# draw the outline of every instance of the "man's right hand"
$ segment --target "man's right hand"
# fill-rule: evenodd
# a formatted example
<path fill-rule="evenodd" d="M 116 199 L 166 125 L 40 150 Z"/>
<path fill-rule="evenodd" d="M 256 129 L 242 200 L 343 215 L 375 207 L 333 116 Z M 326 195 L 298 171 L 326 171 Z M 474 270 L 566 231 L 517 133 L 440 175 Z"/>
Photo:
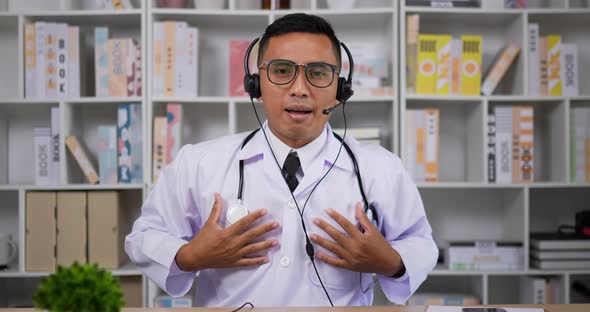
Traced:
<path fill-rule="evenodd" d="M 266 223 L 247 230 L 246 229 L 257 220 L 266 215 L 267 211 L 263 209 L 257 210 L 249 214 L 227 228 L 221 227 L 220 222 L 222 207 L 222 200 L 219 193 L 215 193 L 215 201 L 210 216 L 202 228 L 190 242 L 182 246 L 177 253 L 175 259 L 179 268 L 184 271 L 195 271 L 212 268 L 222 268 L 242 266 L 260 265 L 268 262 L 269 258 L 265 256 L 253 257 L 247 256 L 278 245 L 278 240 L 270 240 L 254 243 L 252 241 L 264 234 L 279 227 L 279 223 L 275 221 Z"/>

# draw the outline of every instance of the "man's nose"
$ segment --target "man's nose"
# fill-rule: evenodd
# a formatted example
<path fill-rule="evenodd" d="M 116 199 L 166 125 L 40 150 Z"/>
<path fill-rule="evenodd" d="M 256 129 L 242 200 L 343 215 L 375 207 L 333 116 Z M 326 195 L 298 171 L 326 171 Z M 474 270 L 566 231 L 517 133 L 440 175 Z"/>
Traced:
<path fill-rule="evenodd" d="M 290 88 L 290 95 L 300 97 L 304 97 L 309 95 L 309 87 L 307 79 L 305 73 L 305 67 L 303 66 L 297 66 L 297 71 L 296 76 L 293 81 Z"/>

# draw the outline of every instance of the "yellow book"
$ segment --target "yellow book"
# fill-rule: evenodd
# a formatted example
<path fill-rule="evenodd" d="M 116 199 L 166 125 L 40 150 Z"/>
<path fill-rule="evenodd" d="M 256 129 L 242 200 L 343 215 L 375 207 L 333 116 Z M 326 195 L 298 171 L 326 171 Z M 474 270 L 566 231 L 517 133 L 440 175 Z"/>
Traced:
<path fill-rule="evenodd" d="M 450 95 L 451 68 L 451 47 L 452 35 L 438 35 L 436 48 L 437 52 L 437 66 L 436 89 L 436 95 Z"/>
<path fill-rule="evenodd" d="M 424 35 L 420 34 L 418 40 L 418 66 L 416 82 L 416 94 L 435 94 L 436 88 L 436 80 L 437 72 L 436 67 L 437 52 L 436 54 L 437 35 Z"/>
<path fill-rule="evenodd" d="M 473 35 L 465 35 L 461 36 L 462 46 L 462 63 L 461 86 L 461 95 L 465 95 L 467 96 L 480 94 L 481 86 L 481 73 L 482 51 L 482 37 Z"/>
<path fill-rule="evenodd" d="M 548 91 L 550 96 L 561 96 L 562 93 L 561 68 L 560 56 L 561 52 L 561 35 L 547 35 L 547 56 L 548 78 Z"/>

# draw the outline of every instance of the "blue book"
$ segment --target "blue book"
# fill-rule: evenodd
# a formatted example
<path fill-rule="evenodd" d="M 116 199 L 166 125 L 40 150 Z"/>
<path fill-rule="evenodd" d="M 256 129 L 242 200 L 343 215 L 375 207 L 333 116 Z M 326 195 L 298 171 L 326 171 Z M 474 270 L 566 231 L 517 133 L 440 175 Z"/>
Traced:
<path fill-rule="evenodd" d="M 98 132 L 99 142 L 98 149 L 99 171 L 99 179 L 102 184 L 118 184 L 117 145 L 117 126 L 98 126 Z"/>
<path fill-rule="evenodd" d="M 118 179 L 120 183 L 143 183 L 143 167 L 142 144 L 142 127 L 141 104 L 121 104 L 118 109 L 118 124 L 117 129 L 118 151 Z"/>

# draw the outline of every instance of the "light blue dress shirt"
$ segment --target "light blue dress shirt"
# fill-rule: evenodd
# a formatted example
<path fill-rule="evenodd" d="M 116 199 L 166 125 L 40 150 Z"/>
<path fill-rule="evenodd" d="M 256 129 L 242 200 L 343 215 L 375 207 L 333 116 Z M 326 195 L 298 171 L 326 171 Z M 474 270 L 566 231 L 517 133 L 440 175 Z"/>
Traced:
<path fill-rule="evenodd" d="M 277 239 L 280 245 L 264 252 L 271 261 L 259 266 L 200 270 L 194 302 L 195 306 L 239 306 L 248 301 L 257 306 L 324 306 L 329 304 L 305 250 L 305 237 L 302 229 L 300 215 L 265 139 L 260 130 L 244 148 L 239 149 L 248 132 L 183 147 L 174 161 L 162 171 L 155 185 L 143 205 L 142 212 L 125 241 L 125 250 L 139 269 L 172 296 L 184 296 L 191 288 L 196 272 L 183 272 L 177 266 L 174 259 L 179 248 L 195 236 L 209 216 L 213 205 L 215 192 L 219 192 L 223 198 L 222 226 L 227 226 L 225 216 L 228 206 L 237 200 L 239 173 L 239 160 L 245 160 L 243 202 L 250 212 L 265 207 L 269 213 L 252 226 L 275 220 L 281 224 L 279 228 L 264 235 L 257 240 Z M 378 275 L 377 280 L 388 299 L 397 303 L 404 303 L 425 279 L 436 263 L 438 253 L 418 190 L 397 156 L 375 144 L 362 144 L 347 136 L 346 141 L 357 158 L 368 199 L 377 210 L 380 231 L 402 258 L 407 272 L 398 279 Z M 351 159 L 343 148 L 334 166 L 313 193 L 303 213 L 308 233 L 330 237 L 312 222 L 315 217 L 320 217 L 343 232 L 342 228 L 326 214 L 326 209 L 332 208 L 355 223 L 355 204 L 362 201 Z M 373 298 L 374 274 L 354 272 L 316 260 L 318 271 L 334 304 L 338 306 L 371 305 Z M 294 195 L 301 208 L 314 186 L 333 163 L 341 144 L 331 133 L 331 129 L 328 124 L 324 133 L 309 144 L 297 150 L 301 159 L 303 175 Z M 290 149 L 271 134 L 265 122 L 266 132 L 278 154 L 279 162 L 285 158 Z M 315 250 L 332 255 L 329 251 L 317 245 Z"/>

